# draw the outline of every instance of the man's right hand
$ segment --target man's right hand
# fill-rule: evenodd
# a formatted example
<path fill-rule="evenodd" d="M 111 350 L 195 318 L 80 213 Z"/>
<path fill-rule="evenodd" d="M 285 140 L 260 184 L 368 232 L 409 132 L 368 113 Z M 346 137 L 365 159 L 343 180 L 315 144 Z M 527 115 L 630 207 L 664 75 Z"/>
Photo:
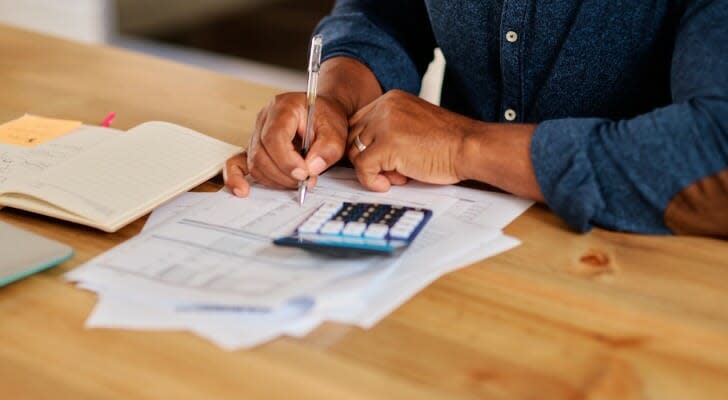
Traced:
<path fill-rule="evenodd" d="M 304 161 L 300 154 L 300 145 L 305 132 L 306 116 L 306 95 L 302 93 L 286 93 L 277 96 L 259 113 L 247 151 L 228 159 L 223 174 L 226 185 L 239 197 L 247 197 L 250 187 L 244 176 L 248 175 L 267 186 L 277 188 L 296 188 L 299 180 L 310 177 L 309 186 L 315 185 L 316 177 L 343 157 L 348 133 L 348 118 L 363 106 L 382 95 L 381 88 L 374 74 L 364 64 L 354 59 L 341 56 L 331 58 L 323 62 L 321 66 L 314 124 L 314 139 Z"/>
<path fill-rule="evenodd" d="M 247 197 L 251 185 L 244 177 L 249 174 L 260 183 L 273 188 L 288 189 L 297 187 L 299 181 L 310 177 L 309 186 L 315 185 L 316 177 L 344 156 L 348 127 L 348 116 L 345 106 L 335 99 L 324 95 L 319 95 L 316 101 L 314 123 L 314 138 L 305 160 L 300 154 L 300 147 L 305 130 L 307 109 L 305 93 L 285 93 L 275 97 L 258 115 L 252 136 L 246 151 L 227 160 L 223 174 L 225 183 L 237 197 Z"/>

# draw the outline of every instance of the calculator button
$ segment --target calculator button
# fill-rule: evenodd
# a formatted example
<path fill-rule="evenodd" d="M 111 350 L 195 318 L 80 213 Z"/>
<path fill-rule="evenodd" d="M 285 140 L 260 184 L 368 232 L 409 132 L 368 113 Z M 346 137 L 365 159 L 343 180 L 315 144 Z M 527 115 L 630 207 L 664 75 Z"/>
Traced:
<path fill-rule="evenodd" d="M 390 231 L 390 237 L 402 239 L 408 239 L 411 234 L 413 230 L 413 229 L 402 227 L 398 227 L 394 226 Z"/>
<path fill-rule="evenodd" d="M 365 230 L 367 226 L 363 223 L 357 222 L 348 222 L 342 230 L 342 234 L 348 236 L 360 236 Z"/>
<path fill-rule="evenodd" d="M 406 211 L 401 218 L 401 219 L 408 220 L 412 220 L 417 222 L 421 221 L 424 217 L 424 213 L 420 211 L 416 211 L 410 210 L 411 211 Z"/>
<path fill-rule="evenodd" d="M 418 220 L 404 218 L 400 218 L 395 224 L 394 226 L 402 226 L 415 227 L 421 222 Z"/>
<path fill-rule="evenodd" d="M 389 230 L 388 225 L 382 224 L 370 224 L 364 234 L 365 237 L 370 238 L 384 238 Z"/>
<path fill-rule="evenodd" d="M 322 226 L 320 230 L 321 234 L 326 234 L 335 235 L 340 233 L 344 226 L 344 222 L 342 221 L 329 221 Z"/>
<path fill-rule="evenodd" d="M 413 230 L 417 227 L 418 223 L 419 222 L 400 219 L 393 227 L 392 229 L 406 229 Z"/>
<path fill-rule="evenodd" d="M 330 218 L 327 216 L 320 215 L 314 214 L 305 221 L 305 223 L 311 223 L 320 225 L 322 224 Z"/>
<path fill-rule="evenodd" d="M 311 223 L 306 222 L 298 227 L 297 231 L 300 233 L 314 233 L 318 232 L 319 228 L 320 228 L 321 224 Z"/>
<path fill-rule="evenodd" d="M 339 204 L 336 204 L 326 203 L 320 207 L 319 211 L 328 213 L 328 215 L 332 215 L 339 211 L 340 210 L 342 206 Z"/>
<path fill-rule="evenodd" d="M 315 212 L 310 218 L 327 219 L 331 217 L 333 214 L 326 210 L 319 210 Z"/>

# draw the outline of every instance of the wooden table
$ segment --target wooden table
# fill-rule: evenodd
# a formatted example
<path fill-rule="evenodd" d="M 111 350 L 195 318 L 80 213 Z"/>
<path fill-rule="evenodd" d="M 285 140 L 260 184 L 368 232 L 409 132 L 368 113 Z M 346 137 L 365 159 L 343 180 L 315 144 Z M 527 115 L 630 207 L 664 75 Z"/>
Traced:
<path fill-rule="evenodd" d="M 574 233 L 544 207 L 536 206 L 509 226 L 505 232 L 523 240 L 522 246 L 439 279 L 371 330 L 327 323 L 302 340 L 282 338 L 248 351 L 226 352 L 191 334 L 84 329 L 84 322 L 97 298 L 65 282 L 60 275 L 139 232 L 144 218 L 113 235 L 13 210 L 0 210 L 0 219 L 73 245 L 78 255 L 59 267 L 0 289 L 0 397 L 8 399 L 127 399 L 378 398 L 651 399 L 728 399 L 728 242 L 688 237 L 655 237 L 615 233 L 597 229 L 586 235 Z M 197 69 L 115 49 L 82 45 L 0 26 L 0 121 L 27 113 L 99 123 L 109 110 L 119 114 L 114 127 L 125 129 L 148 120 L 168 120 L 240 145 L 248 138 L 256 112 L 277 90 Z M 207 182 L 200 190 L 217 190 L 219 183 Z"/>

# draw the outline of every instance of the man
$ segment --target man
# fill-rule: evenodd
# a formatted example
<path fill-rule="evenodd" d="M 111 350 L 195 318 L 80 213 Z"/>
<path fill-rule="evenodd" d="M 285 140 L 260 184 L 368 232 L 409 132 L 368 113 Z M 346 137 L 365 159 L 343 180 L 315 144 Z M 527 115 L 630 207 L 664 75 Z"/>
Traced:
<path fill-rule="evenodd" d="M 695 234 L 728 237 L 728 0 L 659 1 L 619 0 L 614 1 L 566 0 L 549 2 L 520 0 L 486 1 L 341 0 L 316 29 L 324 35 L 324 52 L 315 122 L 315 140 L 305 160 L 299 156 L 292 139 L 304 132 L 305 96 L 297 92 L 279 95 L 260 113 L 247 153 L 231 158 L 226 165 L 226 183 L 239 196 L 247 196 L 249 187 L 243 176 L 248 174 L 269 187 L 294 188 L 300 179 L 315 177 L 346 155 L 351 161 L 364 188 L 381 192 L 412 179 L 445 185 L 471 178 L 547 204 L 574 228 L 585 232 L 595 225 L 632 232 Z M 440 47 L 448 63 L 442 93 L 442 108 L 414 97 L 435 47 Z"/>

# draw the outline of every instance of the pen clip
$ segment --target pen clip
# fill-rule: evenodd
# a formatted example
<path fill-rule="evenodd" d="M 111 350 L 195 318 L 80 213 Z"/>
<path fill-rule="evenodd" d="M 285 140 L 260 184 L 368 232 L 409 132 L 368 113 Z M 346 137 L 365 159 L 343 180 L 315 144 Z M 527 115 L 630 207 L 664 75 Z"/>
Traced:
<path fill-rule="evenodd" d="M 319 34 L 314 36 L 311 41 L 310 57 L 309 59 L 308 72 L 319 72 L 321 63 L 322 48 L 323 36 Z"/>

